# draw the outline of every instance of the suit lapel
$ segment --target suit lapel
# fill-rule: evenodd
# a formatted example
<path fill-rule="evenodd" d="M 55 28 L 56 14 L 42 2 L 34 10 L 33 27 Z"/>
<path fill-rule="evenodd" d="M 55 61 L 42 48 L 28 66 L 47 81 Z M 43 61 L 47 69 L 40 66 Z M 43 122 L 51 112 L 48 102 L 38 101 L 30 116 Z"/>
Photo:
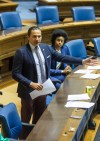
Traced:
<path fill-rule="evenodd" d="M 44 49 L 44 45 L 43 47 L 41 44 L 39 45 L 43 54 L 45 61 L 47 61 L 47 59 L 46 56 L 47 58 L 45 47 Z"/>
<path fill-rule="evenodd" d="M 27 45 L 27 48 L 26 48 L 30 58 L 30 61 L 32 61 L 34 66 L 35 66 L 36 69 L 36 66 L 34 58 L 30 47 L 28 43 Z"/>

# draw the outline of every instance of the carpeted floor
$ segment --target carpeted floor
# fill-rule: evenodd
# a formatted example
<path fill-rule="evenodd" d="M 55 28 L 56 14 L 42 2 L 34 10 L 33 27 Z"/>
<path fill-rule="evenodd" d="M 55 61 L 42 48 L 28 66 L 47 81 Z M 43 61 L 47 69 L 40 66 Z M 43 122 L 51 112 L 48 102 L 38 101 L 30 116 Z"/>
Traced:
<path fill-rule="evenodd" d="M 94 141 L 100 141 L 100 125 L 99 125 L 96 135 Z"/>
<path fill-rule="evenodd" d="M 38 5 L 38 1 L 31 0 L 27 1 L 29 0 L 12 0 L 18 3 L 19 4 L 17 8 L 16 7 L 16 11 L 18 11 L 22 20 L 32 20 L 36 19 L 36 15 L 34 11 L 34 8 Z"/>

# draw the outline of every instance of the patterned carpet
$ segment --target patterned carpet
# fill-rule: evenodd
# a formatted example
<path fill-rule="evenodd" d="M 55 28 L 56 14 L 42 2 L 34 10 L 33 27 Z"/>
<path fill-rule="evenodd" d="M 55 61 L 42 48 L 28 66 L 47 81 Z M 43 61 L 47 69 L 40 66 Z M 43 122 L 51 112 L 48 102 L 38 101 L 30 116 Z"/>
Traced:
<path fill-rule="evenodd" d="M 100 125 L 99 125 L 96 135 L 94 141 L 100 141 Z"/>

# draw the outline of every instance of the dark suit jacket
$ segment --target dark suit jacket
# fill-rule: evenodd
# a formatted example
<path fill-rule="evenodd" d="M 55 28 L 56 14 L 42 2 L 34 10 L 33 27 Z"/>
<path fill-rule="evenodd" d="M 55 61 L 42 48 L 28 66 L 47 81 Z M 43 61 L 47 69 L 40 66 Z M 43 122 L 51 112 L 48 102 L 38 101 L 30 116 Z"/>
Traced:
<path fill-rule="evenodd" d="M 29 98 L 30 96 L 29 94 L 32 90 L 29 86 L 31 82 L 31 81 L 36 82 L 38 81 L 37 77 L 37 73 L 36 68 L 34 57 L 33 57 L 31 49 L 28 43 L 26 46 L 24 46 L 16 51 L 16 53 L 14 59 L 12 71 L 12 77 L 19 82 L 18 85 L 18 90 L 17 88 L 18 96 L 24 98 Z M 64 56 L 51 49 L 47 44 L 42 44 L 41 42 L 40 47 L 41 49 L 45 59 L 46 73 L 46 78 L 50 77 L 50 72 L 51 62 L 54 58 L 57 61 L 61 61 L 67 63 L 71 63 L 82 64 L 82 60 L 80 59 L 75 58 L 68 56 Z"/>
<path fill-rule="evenodd" d="M 67 66 L 67 64 L 62 62 L 60 67 L 61 68 L 57 69 L 56 70 L 57 62 L 58 61 L 52 60 L 51 64 L 50 75 L 53 76 L 57 75 L 58 74 L 62 74 L 61 71 L 65 69 Z M 68 55 L 68 48 L 66 46 L 62 46 L 61 49 L 61 54 L 66 55 Z M 55 48 L 51 46 L 51 48 L 55 50 Z"/>

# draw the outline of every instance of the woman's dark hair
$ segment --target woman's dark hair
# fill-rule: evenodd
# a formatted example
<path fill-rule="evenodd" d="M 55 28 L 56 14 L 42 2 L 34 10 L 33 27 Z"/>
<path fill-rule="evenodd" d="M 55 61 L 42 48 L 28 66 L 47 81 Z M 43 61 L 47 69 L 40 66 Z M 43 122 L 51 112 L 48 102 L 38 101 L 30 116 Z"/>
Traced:
<path fill-rule="evenodd" d="M 57 29 L 53 31 L 51 38 L 51 43 L 53 47 L 55 44 L 55 42 L 56 38 L 61 36 L 64 37 L 64 42 L 65 44 L 68 38 L 68 35 L 67 34 L 64 30 L 60 29 Z"/>
<path fill-rule="evenodd" d="M 33 26 L 28 29 L 28 34 L 27 32 L 28 36 L 30 36 L 32 30 L 40 30 L 41 32 L 40 28 L 36 26 Z"/>

